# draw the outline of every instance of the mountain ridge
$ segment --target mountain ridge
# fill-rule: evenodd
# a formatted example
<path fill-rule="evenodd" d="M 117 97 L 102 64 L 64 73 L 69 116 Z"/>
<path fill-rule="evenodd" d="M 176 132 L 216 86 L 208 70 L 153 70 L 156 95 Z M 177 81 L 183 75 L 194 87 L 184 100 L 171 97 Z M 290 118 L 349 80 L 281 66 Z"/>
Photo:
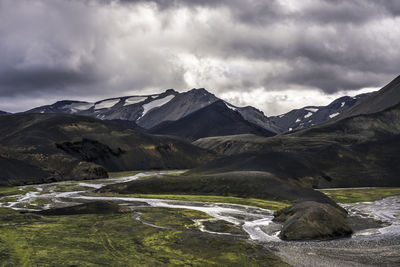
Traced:
<path fill-rule="evenodd" d="M 183 92 L 178 92 L 173 89 L 169 89 L 159 94 L 124 96 L 120 97 L 109 98 L 94 102 L 90 102 L 70 100 L 63 100 L 50 105 L 41 106 L 27 111 L 24 113 L 59 113 L 74 114 L 88 116 L 103 120 L 117 121 L 130 127 L 130 123 L 124 123 L 121 121 L 133 121 L 139 128 L 135 128 L 145 132 L 165 122 L 177 121 L 193 113 L 218 101 L 222 101 L 226 103 L 227 107 L 237 112 L 247 121 L 275 134 L 280 134 L 324 123 L 335 116 L 340 114 L 357 103 L 362 99 L 368 96 L 368 94 L 359 95 L 354 97 L 345 96 L 335 100 L 327 106 L 308 106 L 300 109 L 296 109 L 281 115 L 268 117 L 261 111 L 251 106 L 238 107 L 227 102 L 217 97 L 203 88 L 196 88 Z"/>
<path fill-rule="evenodd" d="M 343 96 L 333 101 L 329 104 L 325 106 L 306 106 L 299 109 L 295 109 L 283 114 L 275 116 L 270 117 L 271 121 L 275 123 L 283 132 L 289 132 L 302 129 L 308 128 L 313 126 L 322 124 L 334 118 L 344 112 L 372 94 L 373 93 L 364 93 L 353 97 L 347 96 Z"/>
<path fill-rule="evenodd" d="M 244 119 L 242 115 L 237 110 L 233 110 L 224 101 L 219 100 L 176 121 L 165 121 L 151 129 L 149 132 L 153 134 L 173 135 L 182 137 L 191 141 L 208 136 L 220 136 L 245 133 L 250 133 L 262 136 L 272 136 L 276 134 Z"/>

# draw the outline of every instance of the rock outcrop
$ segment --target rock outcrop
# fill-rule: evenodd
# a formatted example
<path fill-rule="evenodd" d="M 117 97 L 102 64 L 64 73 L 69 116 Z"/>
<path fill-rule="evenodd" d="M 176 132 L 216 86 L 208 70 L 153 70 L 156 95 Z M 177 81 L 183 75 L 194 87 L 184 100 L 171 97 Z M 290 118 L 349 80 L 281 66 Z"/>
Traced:
<path fill-rule="evenodd" d="M 305 201 L 291 206 L 275 212 L 273 221 L 283 223 L 283 227 L 280 234 L 280 238 L 284 240 L 316 240 L 331 239 L 349 236 L 352 234 L 352 230 L 346 219 L 348 213 L 343 209 L 329 204 L 310 201 Z"/>

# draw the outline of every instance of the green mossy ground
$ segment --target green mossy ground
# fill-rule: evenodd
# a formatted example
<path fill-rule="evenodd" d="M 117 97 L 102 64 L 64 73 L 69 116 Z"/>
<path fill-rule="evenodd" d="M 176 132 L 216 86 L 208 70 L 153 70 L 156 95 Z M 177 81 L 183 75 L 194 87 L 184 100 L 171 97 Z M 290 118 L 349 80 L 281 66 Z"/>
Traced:
<path fill-rule="evenodd" d="M 213 220 L 203 221 L 202 224 L 207 231 L 222 233 L 228 233 L 238 235 L 242 235 L 246 236 L 247 234 L 242 229 L 231 223 L 222 220 L 218 220 L 212 219 Z"/>
<path fill-rule="evenodd" d="M 141 219 L 157 226 L 177 229 L 181 230 L 188 229 L 195 229 L 195 223 L 192 218 L 199 219 L 210 219 L 211 217 L 204 213 L 198 211 L 186 209 L 179 209 L 157 208 L 150 208 L 151 212 L 148 212 L 149 208 L 138 208 L 134 210 L 141 213 L 140 218 Z M 179 216 L 176 215 L 179 214 Z"/>
<path fill-rule="evenodd" d="M 321 190 L 319 190 L 332 198 L 335 202 L 340 203 L 348 203 L 365 202 L 369 202 L 383 199 L 384 198 L 392 196 L 400 195 L 400 188 L 359 188 L 355 189 Z"/>
<path fill-rule="evenodd" d="M 17 195 L 26 194 L 27 192 L 36 191 L 35 187 L 31 186 L 26 186 L 28 187 L 20 187 L 22 188 L 16 187 L 0 187 L 0 197 L 6 196 Z"/>
<path fill-rule="evenodd" d="M 269 251 L 261 246 L 250 243 L 243 239 L 237 238 L 211 235 L 190 227 L 192 219 L 202 219 L 208 216 L 200 212 L 186 210 L 151 208 L 140 208 L 141 217 L 150 221 L 155 220 L 159 225 L 171 229 L 163 229 L 152 227 L 132 218 L 133 214 L 93 215 L 51 216 L 45 218 L 29 215 L 0 215 L 0 261 L 3 266 L 159 266 L 163 265 L 172 266 L 287 266 Z"/>

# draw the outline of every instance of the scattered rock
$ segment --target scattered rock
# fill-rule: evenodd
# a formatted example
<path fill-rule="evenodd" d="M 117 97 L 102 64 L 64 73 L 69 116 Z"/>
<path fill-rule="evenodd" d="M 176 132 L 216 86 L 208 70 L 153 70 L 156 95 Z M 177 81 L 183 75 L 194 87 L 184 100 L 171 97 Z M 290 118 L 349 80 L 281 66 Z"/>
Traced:
<path fill-rule="evenodd" d="M 275 212 L 273 221 L 283 223 L 283 227 L 279 237 L 284 240 L 313 240 L 330 239 L 349 236 L 352 234 L 352 230 L 346 218 L 348 213 L 344 210 L 325 203 L 320 203 L 312 201 L 305 201 L 291 206 Z"/>

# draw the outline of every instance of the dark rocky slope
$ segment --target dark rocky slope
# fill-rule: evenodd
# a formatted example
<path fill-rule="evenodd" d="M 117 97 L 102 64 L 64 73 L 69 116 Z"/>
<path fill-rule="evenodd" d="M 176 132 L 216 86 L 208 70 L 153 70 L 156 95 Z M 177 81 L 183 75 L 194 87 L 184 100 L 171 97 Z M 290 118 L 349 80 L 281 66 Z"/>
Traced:
<path fill-rule="evenodd" d="M 0 116 L 0 162 L 2 171 L 0 184 L 37 183 L 52 180 L 75 179 L 85 179 L 103 177 L 107 177 L 107 171 L 120 171 L 140 169 L 164 169 L 191 168 L 208 161 L 215 156 L 188 143 L 176 139 L 139 133 L 98 120 L 92 118 L 72 115 L 58 114 L 19 114 L 19 115 Z"/>
<path fill-rule="evenodd" d="M 247 142 L 251 138 L 246 136 L 219 143 L 213 147 L 217 151 L 232 155 L 216 160 L 198 168 L 196 172 L 205 172 L 233 170 L 239 171 L 248 170 L 266 171 L 281 177 L 295 179 L 305 186 L 320 188 L 329 187 L 387 186 L 400 186 L 400 181 L 397 174 L 400 173 L 399 159 L 400 151 L 400 127 L 393 125 L 389 127 L 384 123 L 379 122 L 392 121 L 397 125 L 400 120 L 400 108 L 394 108 L 382 113 L 351 118 L 338 122 L 334 129 L 329 129 L 334 125 L 328 125 L 322 128 L 311 129 L 307 132 L 300 132 L 296 134 L 279 136 L 270 138 L 255 138 Z M 348 128 L 349 124 L 354 127 Z"/>
<path fill-rule="evenodd" d="M 182 137 L 192 141 L 203 137 L 214 136 L 221 136 L 246 133 L 250 133 L 262 136 L 272 136 L 276 134 L 244 119 L 240 113 L 228 107 L 227 104 L 222 101 L 217 101 L 210 105 L 176 121 L 171 121 L 165 122 L 151 129 L 149 132 L 154 134 L 171 135 Z"/>
<path fill-rule="evenodd" d="M 290 177 L 299 181 L 305 186 L 320 187 L 392 186 L 400 186 L 400 180 L 396 178 L 400 172 L 400 167 L 396 162 L 400 162 L 400 100 L 395 92 L 400 92 L 400 88 L 397 79 L 377 93 L 370 96 L 358 104 L 356 110 L 366 113 L 352 116 L 344 116 L 339 120 L 335 120 L 322 125 L 288 134 L 276 136 L 271 138 L 256 137 L 248 135 L 206 138 L 198 140 L 195 144 L 204 148 L 211 149 L 219 153 L 232 156 L 219 159 L 198 169 L 197 172 L 205 172 L 227 170 L 256 170 L 270 172 L 280 177 Z M 373 110 L 366 106 L 374 104 L 378 105 L 375 109 L 377 113 L 369 113 Z M 388 97 L 391 100 L 383 100 Z"/>

